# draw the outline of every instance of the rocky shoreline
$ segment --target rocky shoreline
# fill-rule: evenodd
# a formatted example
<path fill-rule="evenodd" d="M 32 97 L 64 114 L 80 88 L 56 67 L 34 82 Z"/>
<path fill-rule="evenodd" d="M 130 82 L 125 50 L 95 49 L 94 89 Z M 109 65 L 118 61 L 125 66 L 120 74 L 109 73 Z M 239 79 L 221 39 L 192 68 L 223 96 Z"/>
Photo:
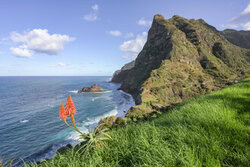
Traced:
<path fill-rule="evenodd" d="M 80 90 L 76 93 L 92 92 L 104 92 L 104 89 L 97 85 L 98 84 L 94 84 L 90 87 L 84 87 Z"/>

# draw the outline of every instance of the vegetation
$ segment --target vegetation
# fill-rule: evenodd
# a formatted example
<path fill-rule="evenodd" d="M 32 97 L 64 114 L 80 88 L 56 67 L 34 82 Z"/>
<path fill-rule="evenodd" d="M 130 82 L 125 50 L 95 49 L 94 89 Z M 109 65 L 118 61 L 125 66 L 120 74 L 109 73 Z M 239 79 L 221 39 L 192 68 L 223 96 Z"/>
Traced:
<path fill-rule="evenodd" d="M 221 33 L 201 19 L 197 20 L 184 18 L 179 16 L 174 16 L 170 19 L 166 19 L 160 15 L 155 15 L 152 26 L 148 33 L 148 39 L 142 50 L 135 61 L 135 66 L 128 70 L 124 70 L 116 75 L 114 75 L 114 80 L 121 82 L 121 89 L 133 95 L 137 105 L 129 111 L 128 117 L 144 117 L 152 112 L 156 112 L 165 108 L 185 101 L 193 97 L 196 97 L 222 88 L 234 82 L 242 79 L 247 73 L 250 74 L 249 61 L 250 63 L 250 54 L 249 50 L 241 48 L 232 44 L 223 37 Z"/>
<path fill-rule="evenodd" d="M 250 105 L 250 79 L 246 79 L 239 83 L 210 94 L 202 96 L 196 99 L 192 99 L 187 102 L 178 105 L 174 108 L 163 114 L 158 118 L 148 121 L 135 124 L 125 125 L 119 128 L 112 128 L 108 133 L 112 138 L 112 140 L 104 140 L 102 146 L 83 154 L 77 153 L 77 147 L 67 150 L 65 153 L 56 155 L 53 159 L 44 162 L 38 165 L 33 164 L 29 166 L 53 167 L 54 166 L 63 167 L 68 166 L 72 167 L 93 166 L 105 167 L 116 166 L 122 166 L 126 167 L 131 166 L 190 166 L 200 166 L 215 167 L 223 166 L 227 167 L 232 166 L 248 166 L 250 154 L 250 140 L 249 136 L 250 132 Z"/>

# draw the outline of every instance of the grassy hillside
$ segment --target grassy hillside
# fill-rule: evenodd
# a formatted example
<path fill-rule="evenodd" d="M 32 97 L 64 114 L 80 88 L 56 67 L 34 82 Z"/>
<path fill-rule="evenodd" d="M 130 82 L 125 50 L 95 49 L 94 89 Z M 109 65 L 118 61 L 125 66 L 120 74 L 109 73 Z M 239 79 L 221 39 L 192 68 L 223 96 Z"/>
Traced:
<path fill-rule="evenodd" d="M 106 141 L 102 147 L 98 147 L 95 151 L 91 151 L 82 155 L 71 149 L 64 154 L 55 156 L 52 160 L 46 161 L 38 166 L 47 166 L 51 167 L 56 166 L 60 167 L 67 166 L 73 167 L 88 166 L 110 167 L 117 166 L 175 166 L 205 166 L 209 167 L 226 166 L 246 166 L 249 164 L 250 148 L 249 146 L 250 140 L 249 136 L 250 132 L 250 78 L 240 82 L 240 83 L 209 94 L 196 99 L 192 99 L 172 109 L 168 112 L 153 120 L 149 121 L 113 129 L 108 133 L 112 136 L 112 141 Z"/>

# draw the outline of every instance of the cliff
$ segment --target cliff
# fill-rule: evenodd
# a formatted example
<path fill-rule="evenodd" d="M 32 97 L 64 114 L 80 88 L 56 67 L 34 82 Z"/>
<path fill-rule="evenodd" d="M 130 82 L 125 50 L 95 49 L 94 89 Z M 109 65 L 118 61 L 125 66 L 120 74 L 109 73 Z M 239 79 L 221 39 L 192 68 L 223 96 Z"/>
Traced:
<path fill-rule="evenodd" d="M 116 72 L 114 73 L 111 81 L 117 83 L 119 83 L 126 78 L 129 71 L 129 70 L 133 68 L 135 64 L 135 61 L 132 61 L 132 62 L 125 64 L 121 69 L 121 70 L 114 71 Z"/>
<path fill-rule="evenodd" d="M 229 41 L 233 44 L 243 48 L 250 49 L 250 31 L 238 31 L 230 29 L 225 29 L 227 30 L 221 31 L 221 35 L 222 35 Z"/>
<path fill-rule="evenodd" d="M 132 94 L 136 102 L 137 106 L 131 108 L 126 117 L 142 117 L 154 111 L 159 111 L 173 105 L 184 101 L 190 98 L 222 88 L 231 83 L 242 78 L 245 74 L 249 72 L 249 60 L 250 52 L 232 44 L 218 31 L 214 27 L 209 25 L 202 19 L 196 20 L 192 19 L 190 20 L 177 16 L 167 19 L 160 15 L 155 15 L 152 25 L 148 33 L 148 38 L 146 43 L 136 59 L 133 67 L 129 69 L 119 71 L 113 78 L 113 81 L 121 83 L 121 89 L 126 92 Z"/>

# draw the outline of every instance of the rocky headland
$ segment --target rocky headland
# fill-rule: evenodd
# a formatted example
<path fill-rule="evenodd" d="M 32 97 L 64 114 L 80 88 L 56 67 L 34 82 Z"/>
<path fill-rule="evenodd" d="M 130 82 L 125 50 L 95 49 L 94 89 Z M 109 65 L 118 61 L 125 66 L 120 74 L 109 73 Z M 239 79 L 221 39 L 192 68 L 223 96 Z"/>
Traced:
<path fill-rule="evenodd" d="M 219 89 L 236 82 L 249 74 L 249 67 L 250 54 L 249 50 L 235 46 L 240 44 L 234 43 L 230 39 L 227 31 L 221 32 L 201 19 L 196 20 L 192 19 L 186 19 L 176 15 L 169 19 L 166 19 L 160 14 L 154 16 L 153 22 L 148 34 L 148 39 L 142 50 L 137 57 L 135 61 L 125 65 L 121 70 L 115 72 L 112 81 L 117 83 L 121 83 L 120 89 L 128 93 L 132 94 L 137 105 L 130 109 L 126 116 L 130 118 L 137 117 L 144 117 L 153 112 L 157 112 L 176 104 L 197 96 Z"/>

